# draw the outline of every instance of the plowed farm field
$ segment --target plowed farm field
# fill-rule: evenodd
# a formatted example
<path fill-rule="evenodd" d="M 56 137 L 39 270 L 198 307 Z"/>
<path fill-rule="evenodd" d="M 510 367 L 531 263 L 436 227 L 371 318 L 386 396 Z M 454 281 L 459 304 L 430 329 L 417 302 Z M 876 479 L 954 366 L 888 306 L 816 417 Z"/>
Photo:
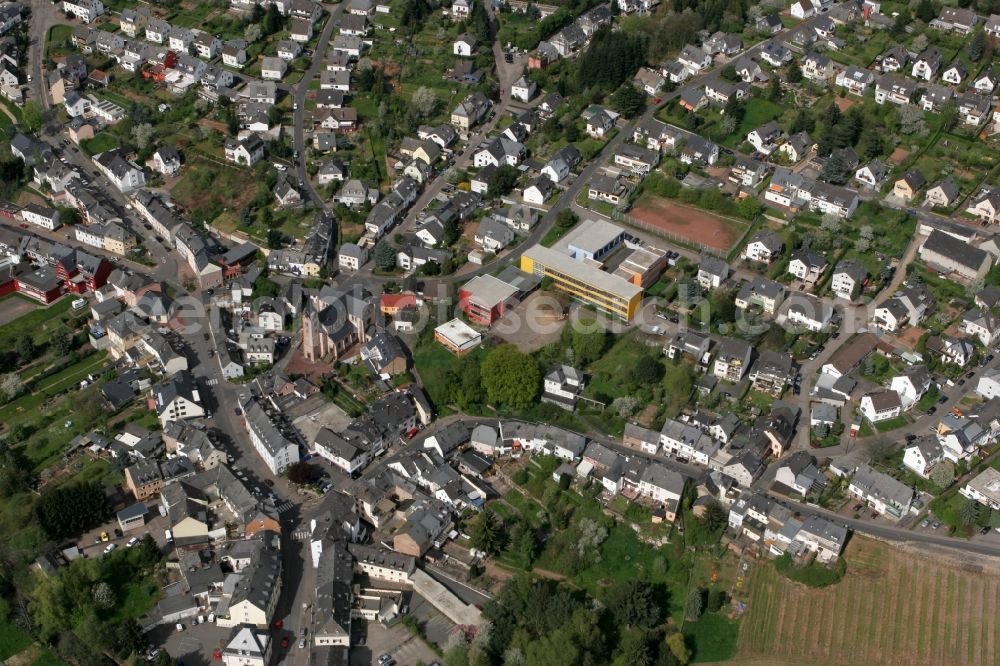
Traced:
<path fill-rule="evenodd" d="M 771 565 L 760 564 L 750 574 L 748 608 L 740 629 L 736 664 L 753 664 L 831 666 L 857 666 L 868 664 L 910 666 L 984 666 L 997 664 L 1000 651 L 1000 576 L 966 571 L 897 550 L 885 544 L 855 536 L 847 551 L 848 572 L 840 583 L 826 589 L 812 589 L 783 578 Z"/>

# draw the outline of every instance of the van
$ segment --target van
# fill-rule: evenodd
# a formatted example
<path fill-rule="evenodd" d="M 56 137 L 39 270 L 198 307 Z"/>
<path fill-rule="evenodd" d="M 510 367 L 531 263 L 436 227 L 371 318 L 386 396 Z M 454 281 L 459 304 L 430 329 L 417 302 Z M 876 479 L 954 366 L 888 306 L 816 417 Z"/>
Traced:
<path fill-rule="evenodd" d="M 170 529 L 166 529 L 168 530 L 165 530 L 165 538 L 168 543 L 172 543 L 173 541 L 173 537 L 172 532 Z"/>

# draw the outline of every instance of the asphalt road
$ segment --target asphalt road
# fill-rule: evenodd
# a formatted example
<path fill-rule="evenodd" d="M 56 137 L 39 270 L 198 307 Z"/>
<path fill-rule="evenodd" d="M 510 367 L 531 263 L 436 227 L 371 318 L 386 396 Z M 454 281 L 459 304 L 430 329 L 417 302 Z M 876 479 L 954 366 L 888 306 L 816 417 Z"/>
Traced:
<path fill-rule="evenodd" d="M 298 179 L 315 205 L 322 208 L 324 203 L 321 197 L 314 187 L 307 171 L 307 153 L 304 134 L 305 112 L 305 104 L 310 84 L 320 70 L 325 67 L 326 54 L 333 31 L 339 23 L 343 10 L 343 2 L 332 6 L 324 5 L 330 14 L 317 42 L 310 66 L 298 83 L 294 87 L 292 93 L 294 101 L 293 120 L 293 141 L 295 149 L 298 153 L 296 168 Z"/>

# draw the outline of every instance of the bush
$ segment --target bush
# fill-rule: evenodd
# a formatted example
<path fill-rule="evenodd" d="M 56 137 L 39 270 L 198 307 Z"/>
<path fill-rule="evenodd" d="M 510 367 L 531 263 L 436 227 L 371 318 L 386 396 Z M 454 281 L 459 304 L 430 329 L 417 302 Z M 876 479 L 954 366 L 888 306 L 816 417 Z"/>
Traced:
<path fill-rule="evenodd" d="M 846 572 L 846 561 L 842 558 L 838 558 L 835 564 L 829 567 L 814 561 L 804 565 L 794 565 L 790 555 L 786 553 L 774 560 L 775 569 L 787 578 L 811 587 L 817 588 L 832 585 L 840 581 Z"/>

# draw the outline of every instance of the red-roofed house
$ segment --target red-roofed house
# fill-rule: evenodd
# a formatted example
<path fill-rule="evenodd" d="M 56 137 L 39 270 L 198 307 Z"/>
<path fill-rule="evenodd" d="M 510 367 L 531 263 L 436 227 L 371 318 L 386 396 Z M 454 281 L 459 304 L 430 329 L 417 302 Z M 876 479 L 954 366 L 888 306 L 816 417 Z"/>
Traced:
<path fill-rule="evenodd" d="M 380 301 L 380 309 L 383 315 L 394 316 L 401 310 L 408 308 L 412 308 L 417 306 L 417 298 L 413 293 L 409 292 L 394 294 L 382 294 Z"/>

